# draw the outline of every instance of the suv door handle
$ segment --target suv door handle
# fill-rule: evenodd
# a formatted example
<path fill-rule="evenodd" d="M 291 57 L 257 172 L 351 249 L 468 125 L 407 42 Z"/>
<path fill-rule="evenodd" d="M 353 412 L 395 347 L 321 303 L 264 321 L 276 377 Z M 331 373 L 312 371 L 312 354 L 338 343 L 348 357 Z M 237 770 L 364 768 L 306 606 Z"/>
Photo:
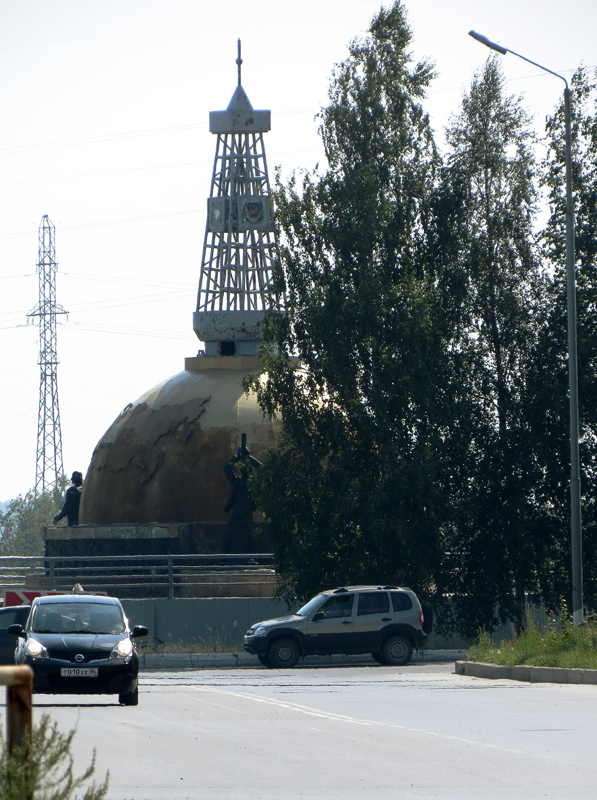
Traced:
<path fill-rule="evenodd" d="M 384 617 L 383 616 L 382 621 L 392 621 L 392 618 Z"/>
<path fill-rule="evenodd" d="M 351 620 L 344 620 L 342 623 L 343 625 L 347 625 L 351 624 Z"/>

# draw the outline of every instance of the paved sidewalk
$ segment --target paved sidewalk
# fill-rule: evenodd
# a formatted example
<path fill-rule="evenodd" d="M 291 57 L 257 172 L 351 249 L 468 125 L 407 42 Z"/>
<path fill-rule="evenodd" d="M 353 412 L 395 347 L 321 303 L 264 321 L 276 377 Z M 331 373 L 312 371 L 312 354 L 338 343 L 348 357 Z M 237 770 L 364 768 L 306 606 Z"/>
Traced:
<path fill-rule="evenodd" d="M 216 653 L 146 654 L 139 652 L 140 667 L 142 671 L 198 669 L 245 668 L 254 668 L 263 669 L 257 657 L 244 652 L 236 653 Z M 370 655 L 360 655 L 308 656 L 299 662 L 298 667 L 347 666 L 373 666 L 377 664 Z M 413 654 L 410 664 L 427 663 L 453 662 L 466 657 L 466 650 L 429 650 Z"/>

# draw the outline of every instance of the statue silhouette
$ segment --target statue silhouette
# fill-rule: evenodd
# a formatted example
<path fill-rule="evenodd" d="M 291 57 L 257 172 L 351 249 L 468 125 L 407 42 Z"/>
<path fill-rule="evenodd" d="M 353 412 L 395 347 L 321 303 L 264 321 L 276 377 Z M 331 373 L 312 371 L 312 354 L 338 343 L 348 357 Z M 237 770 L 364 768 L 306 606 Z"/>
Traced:
<path fill-rule="evenodd" d="M 230 490 L 228 499 L 224 508 L 225 513 L 231 513 L 224 531 L 222 548 L 224 553 L 234 553 L 234 544 L 236 531 L 242 526 L 244 530 L 245 540 L 244 552 L 249 553 L 255 552 L 253 540 L 254 528 L 253 514 L 255 510 L 255 505 L 251 497 L 249 487 L 249 480 L 252 470 L 260 468 L 263 464 L 251 455 L 246 445 L 246 434 L 241 435 L 241 444 L 236 453 L 227 463 L 224 467 L 224 472 L 230 484 Z M 237 465 L 240 465 L 240 476 L 237 472 Z"/>

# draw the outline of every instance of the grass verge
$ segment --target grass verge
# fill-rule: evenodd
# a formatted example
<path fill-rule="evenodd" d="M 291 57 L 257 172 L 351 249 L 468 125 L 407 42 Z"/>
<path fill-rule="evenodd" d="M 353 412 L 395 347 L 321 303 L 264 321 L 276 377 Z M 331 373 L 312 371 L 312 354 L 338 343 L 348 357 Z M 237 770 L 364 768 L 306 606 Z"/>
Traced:
<path fill-rule="evenodd" d="M 199 637 L 195 639 L 174 641 L 171 637 L 167 642 L 154 639 L 138 640 L 136 645 L 139 653 L 163 653 L 172 654 L 195 653 L 235 653 L 244 651 L 242 637 L 239 639 L 236 629 L 236 623 L 234 623 L 232 631 L 217 633 L 208 628 L 209 635 L 205 638 Z"/>
<path fill-rule="evenodd" d="M 557 630 L 555 623 L 551 622 L 546 630 L 538 630 L 529 618 L 526 630 L 516 638 L 495 644 L 487 632 L 481 632 L 476 641 L 468 650 L 468 660 L 493 663 L 501 665 L 524 665 L 569 668 L 597 669 L 597 628 L 592 624 L 577 626 L 567 623 L 563 624 L 561 630 Z"/>
<path fill-rule="evenodd" d="M 158 653 L 169 654 L 200 653 L 233 653 L 244 652 L 243 646 L 236 642 L 226 644 L 219 640 L 215 641 L 199 641 L 190 643 L 181 641 L 177 642 L 165 642 L 153 641 L 143 645 L 136 644 L 139 653 L 150 654 Z"/>

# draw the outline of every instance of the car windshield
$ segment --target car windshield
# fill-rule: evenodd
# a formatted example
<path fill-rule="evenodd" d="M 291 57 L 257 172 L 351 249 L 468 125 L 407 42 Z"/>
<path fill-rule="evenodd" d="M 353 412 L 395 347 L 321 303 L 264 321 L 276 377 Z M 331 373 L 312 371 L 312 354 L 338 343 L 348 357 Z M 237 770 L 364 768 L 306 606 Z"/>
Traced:
<path fill-rule="evenodd" d="M 31 631 L 38 633 L 77 633 L 100 634 L 120 634 L 126 631 L 125 623 L 120 607 L 115 605 L 81 602 L 83 603 L 63 603 L 39 604 L 35 609 L 31 625 Z"/>
<path fill-rule="evenodd" d="M 327 596 L 323 594 L 319 594 L 306 603 L 302 608 L 295 612 L 296 615 L 303 616 L 307 616 L 311 613 L 315 611 L 324 603 L 327 598 Z"/>

